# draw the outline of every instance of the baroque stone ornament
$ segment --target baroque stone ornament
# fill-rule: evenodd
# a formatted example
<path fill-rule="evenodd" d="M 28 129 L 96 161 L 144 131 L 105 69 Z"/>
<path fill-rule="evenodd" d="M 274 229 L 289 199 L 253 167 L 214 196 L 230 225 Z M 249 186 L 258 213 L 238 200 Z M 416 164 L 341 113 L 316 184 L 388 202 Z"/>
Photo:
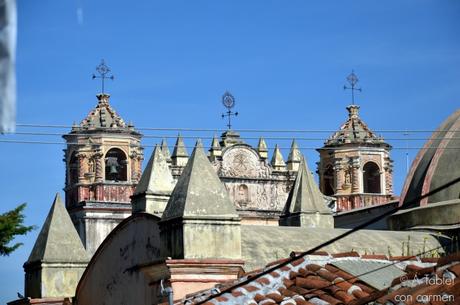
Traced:
<path fill-rule="evenodd" d="M 256 152 L 249 148 L 244 146 L 232 146 L 225 154 L 225 158 L 223 159 L 222 166 L 220 169 L 221 176 L 234 177 L 261 178 L 268 178 L 270 174 L 270 169 L 264 164 L 260 161 L 258 156 Z"/>

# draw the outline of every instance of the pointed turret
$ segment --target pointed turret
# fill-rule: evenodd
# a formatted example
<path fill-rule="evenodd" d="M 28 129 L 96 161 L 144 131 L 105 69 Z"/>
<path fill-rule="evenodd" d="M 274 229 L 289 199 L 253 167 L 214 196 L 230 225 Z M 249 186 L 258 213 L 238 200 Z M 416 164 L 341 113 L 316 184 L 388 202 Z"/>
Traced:
<path fill-rule="evenodd" d="M 162 152 L 162 148 L 160 146 L 156 145 L 150 159 L 134 192 L 134 195 L 130 198 L 132 199 L 133 213 L 140 212 L 147 212 L 161 217 L 161 215 L 164 210 L 174 187 L 174 182 L 165 157 Z"/>
<path fill-rule="evenodd" d="M 166 161 L 168 164 L 171 163 L 171 156 L 166 139 L 163 139 L 161 143 L 161 150 L 163 154 L 164 158 L 165 156 Z"/>
<path fill-rule="evenodd" d="M 25 291 L 26 297 L 38 298 L 49 297 L 54 297 L 73 296 L 79 280 L 86 266 L 89 261 L 89 257 L 72 222 L 68 213 L 62 202 L 59 194 L 56 194 L 54 201 L 29 257 L 27 261 L 24 265 L 26 275 L 25 286 Z"/>
<path fill-rule="evenodd" d="M 216 136 L 214 136 L 212 142 L 210 150 L 210 158 L 211 162 L 215 161 L 221 157 L 222 155 L 222 149 Z"/>
<path fill-rule="evenodd" d="M 287 162 L 287 169 L 291 171 L 297 171 L 299 167 L 300 162 L 301 164 L 302 155 L 295 140 L 295 138 L 292 142 L 290 151 Z"/>
<path fill-rule="evenodd" d="M 208 159 L 204 151 L 200 140 L 198 140 L 193 152 L 172 193 L 162 217 L 160 224 L 162 240 L 164 244 L 165 256 L 176 258 L 241 258 L 241 251 L 240 220 L 225 188 Z M 200 243 L 195 242 L 200 239 Z"/>
<path fill-rule="evenodd" d="M 275 149 L 271 160 L 271 164 L 274 170 L 284 170 L 286 169 L 286 165 L 284 161 L 283 157 L 277 145 L 276 144 Z"/>
<path fill-rule="evenodd" d="M 333 228 L 333 219 L 331 210 L 326 205 L 326 203 L 322 194 L 317 186 L 304 158 L 302 157 L 297 176 L 293 187 L 290 192 L 280 220 L 280 225 L 287 226 L 301 226 L 310 227 Z"/>
<path fill-rule="evenodd" d="M 265 141 L 263 137 L 262 136 L 259 140 L 257 148 L 258 153 L 260 158 L 264 160 L 266 160 L 268 157 L 268 149 Z"/>
<path fill-rule="evenodd" d="M 171 157 L 172 163 L 172 165 L 182 167 L 186 165 L 188 160 L 188 153 L 183 140 L 182 136 L 179 134 Z"/>

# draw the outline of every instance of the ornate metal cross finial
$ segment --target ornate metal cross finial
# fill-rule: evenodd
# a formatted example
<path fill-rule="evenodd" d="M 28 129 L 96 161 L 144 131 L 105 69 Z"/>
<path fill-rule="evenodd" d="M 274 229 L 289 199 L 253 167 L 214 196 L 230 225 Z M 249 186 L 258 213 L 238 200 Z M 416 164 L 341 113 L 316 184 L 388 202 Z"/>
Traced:
<path fill-rule="evenodd" d="M 104 59 L 102 59 L 100 64 L 96 67 L 96 70 L 99 75 L 100 76 L 96 76 L 95 74 L 92 75 L 92 79 L 100 78 L 101 79 L 102 89 L 102 93 L 104 93 L 104 90 L 105 80 L 108 79 L 114 80 L 114 76 L 112 75 L 108 75 L 111 71 L 111 70 L 105 63 Z"/>
<path fill-rule="evenodd" d="M 357 84 L 359 80 L 355 73 L 354 75 L 354 70 L 352 70 L 352 73 L 347 77 L 347 81 L 350 83 L 351 87 L 344 86 L 344 90 L 348 90 L 347 89 L 351 90 L 352 94 L 352 105 L 354 105 L 354 91 L 358 91 L 361 92 L 362 90 L 361 88 L 357 88 L 356 85 Z"/>
<path fill-rule="evenodd" d="M 230 131 L 231 128 L 231 115 L 238 116 L 238 112 L 233 112 L 230 110 L 234 107 L 235 103 L 235 99 L 233 95 L 230 92 L 226 91 L 222 97 L 222 101 L 223 105 L 227 108 L 227 112 L 224 114 L 222 114 L 222 118 L 228 117 L 228 122 L 227 126 Z"/>

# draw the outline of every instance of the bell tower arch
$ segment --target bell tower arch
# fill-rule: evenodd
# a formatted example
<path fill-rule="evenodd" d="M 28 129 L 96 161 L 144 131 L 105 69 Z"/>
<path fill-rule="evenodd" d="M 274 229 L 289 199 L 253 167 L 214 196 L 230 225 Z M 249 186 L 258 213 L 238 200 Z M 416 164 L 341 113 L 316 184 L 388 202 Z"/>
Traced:
<path fill-rule="evenodd" d="M 102 93 L 97 95 L 98 102 L 96 106 L 78 125 L 74 125 L 69 133 L 63 136 L 67 144 L 64 154 L 64 161 L 66 165 L 66 181 L 64 190 L 66 195 L 66 206 L 85 247 L 90 254 L 94 253 L 99 245 L 116 225 L 131 214 L 130 198 L 141 176 L 141 169 L 143 157 L 143 149 L 140 143 L 142 135 L 130 124 L 126 124 L 109 103 L 110 94 Z"/>

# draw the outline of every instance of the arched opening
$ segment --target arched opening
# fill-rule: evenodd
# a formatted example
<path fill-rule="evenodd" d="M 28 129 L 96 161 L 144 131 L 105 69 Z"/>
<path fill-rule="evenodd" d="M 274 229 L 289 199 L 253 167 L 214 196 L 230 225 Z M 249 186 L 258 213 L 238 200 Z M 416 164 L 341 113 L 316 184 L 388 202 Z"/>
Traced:
<path fill-rule="evenodd" d="M 127 159 L 125 153 L 121 150 L 117 148 L 112 148 L 106 153 L 105 162 L 105 180 L 114 181 L 127 181 Z"/>
<path fill-rule="evenodd" d="M 363 170 L 363 179 L 364 193 L 381 193 L 380 176 L 380 170 L 377 164 L 373 162 L 369 162 L 364 165 Z"/>
<path fill-rule="evenodd" d="M 239 205 L 243 207 L 247 205 L 249 202 L 249 194 L 247 185 L 243 184 L 240 184 L 238 188 L 237 199 L 238 200 L 236 200 Z"/>
<path fill-rule="evenodd" d="M 73 152 L 70 158 L 68 165 L 68 181 L 69 185 L 72 185 L 78 183 L 79 169 L 79 162 L 75 152 Z"/>
<path fill-rule="evenodd" d="M 323 194 L 327 196 L 329 196 L 334 195 L 335 191 L 334 190 L 334 171 L 332 165 L 328 165 L 326 168 L 326 170 L 323 175 Z"/>

